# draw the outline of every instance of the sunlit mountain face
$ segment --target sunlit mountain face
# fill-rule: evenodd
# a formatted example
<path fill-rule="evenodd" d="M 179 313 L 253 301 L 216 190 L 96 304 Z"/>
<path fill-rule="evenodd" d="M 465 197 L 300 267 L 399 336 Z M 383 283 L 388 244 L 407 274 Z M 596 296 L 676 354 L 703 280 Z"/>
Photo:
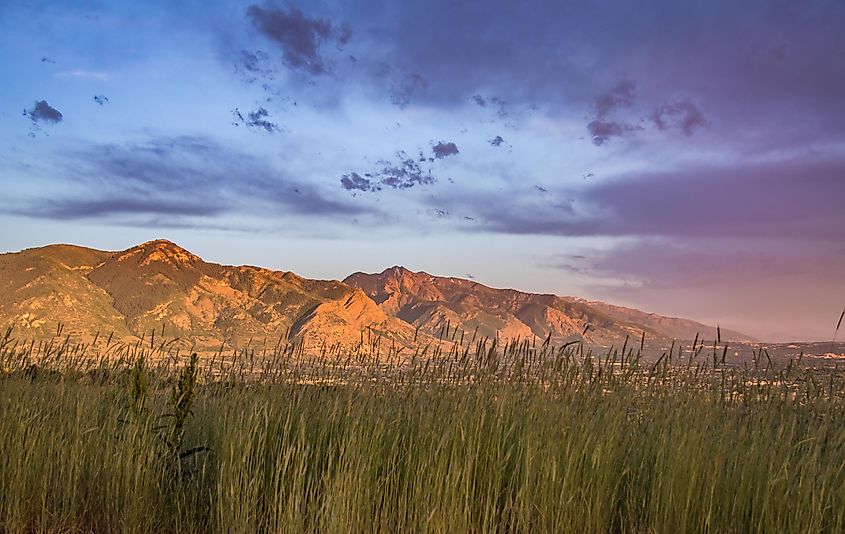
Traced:
<path fill-rule="evenodd" d="M 354 271 L 380 273 L 390 266 L 540 294 L 573 295 L 733 328 L 755 338 L 774 341 L 830 339 L 845 301 L 845 38 L 845 4 L 837 1 L 576 2 L 251 2 L 67 1 L 7 0 L 0 4 L 0 64 L 4 71 L 0 102 L 0 251 L 14 251 L 50 243 L 71 243 L 99 250 L 127 250 L 135 244 L 166 236 L 211 263 L 260 265 L 314 279 L 341 280 Z M 396 318 L 381 308 L 367 309 L 388 323 Z"/>
<path fill-rule="evenodd" d="M 53 245 L 0 255 L 0 331 L 31 341 L 50 341 L 66 335 L 78 342 L 92 343 L 102 336 L 128 347 L 156 337 L 179 348 L 213 354 L 221 350 L 264 349 L 282 344 L 325 355 L 325 350 L 356 351 L 364 343 L 417 353 L 424 350 L 464 350 L 482 343 L 504 346 L 526 343 L 560 347 L 578 344 L 592 351 L 638 345 L 643 356 L 655 358 L 676 340 L 714 339 L 718 342 L 754 342 L 747 335 L 677 318 L 672 318 L 575 298 L 491 288 L 468 279 L 438 277 L 396 266 L 377 274 L 353 273 L 342 282 L 308 279 L 291 272 L 281 272 L 254 266 L 226 266 L 208 262 L 168 240 L 153 240 L 116 253 L 68 245 Z"/>

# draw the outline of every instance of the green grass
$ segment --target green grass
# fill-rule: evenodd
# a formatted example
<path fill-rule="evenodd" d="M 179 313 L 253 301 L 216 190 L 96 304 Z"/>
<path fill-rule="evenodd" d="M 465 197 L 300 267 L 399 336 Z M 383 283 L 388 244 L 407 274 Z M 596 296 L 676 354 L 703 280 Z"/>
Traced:
<path fill-rule="evenodd" d="M 37 348 L 8 339 L 0 344 L 0 532 L 845 532 L 845 381 L 837 371 L 789 367 L 757 369 L 710 366 L 709 358 L 644 364 L 631 352 L 623 363 L 613 355 L 597 358 L 568 349 L 515 345 L 500 349 L 478 345 L 475 350 L 395 361 L 385 367 L 361 350 L 303 360 L 281 348 L 269 356 L 252 353 L 200 360 L 192 370 L 188 359 L 135 345 L 110 359 L 95 357 L 98 349 L 58 343 Z"/>

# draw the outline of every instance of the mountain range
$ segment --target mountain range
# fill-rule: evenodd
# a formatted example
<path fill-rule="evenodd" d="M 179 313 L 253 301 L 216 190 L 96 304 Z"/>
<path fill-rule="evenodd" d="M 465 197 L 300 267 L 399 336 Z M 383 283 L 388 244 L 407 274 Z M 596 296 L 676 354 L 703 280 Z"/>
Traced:
<path fill-rule="evenodd" d="M 350 345 L 373 336 L 404 348 L 451 341 L 459 336 L 505 340 L 534 338 L 559 343 L 580 339 L 597 347 L 620 343 L 626 336 L 638 340 L 644 334 L 650 340 L 714 338 L 716 329 L 690 320 L 672 318 L 578 298 L 491 288 L 471 280 L 436 276 L 395 266 L 377 274 L 354 273 L 342 281 L 306 279 L 293 273 L 248 266 L 227 266 L 211 263 L 166 240 L 154 240 L 116 253 L 69 245 L 53 245 L 0 255 L 0 327 L 13 327 L 17 338 L 38 339 L 53 336 L 61 323 L 64 333 L 83 340 L 98 333 L 129 342 L 163 329 L 166 337 L 189 340 L 197 350 L 240 349 L 252 342 L 271 342 L 282 339 L 303 342 L 308 350 L 324 345 Z M 721 329 L 722 340 L 753 341 L 741 333 Z"/>

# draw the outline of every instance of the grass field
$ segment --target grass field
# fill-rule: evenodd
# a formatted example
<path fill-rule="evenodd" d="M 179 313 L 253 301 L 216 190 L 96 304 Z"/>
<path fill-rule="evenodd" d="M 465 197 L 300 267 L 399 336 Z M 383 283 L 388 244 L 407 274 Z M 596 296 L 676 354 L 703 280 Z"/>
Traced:
<path fill-rule="evenodd" d="M 480 344 L 470 350 L 384 364 L 364 351 L 305 359 L 282 349 L 270 354 L 242 353 L 196 360 L 179 356 L 153 344 L 108 350 L 59 342 L 39 345 L 16 343 L 9 334 L 0 343 L 0 532 L 844 532 L 845 524 L 845 376 L 834 369 L 805 369 L 797 362 L 731 367 L 693 350 L 645 364 L 631 351 L 594 357 L 573 346 L 562 348 L 524 344 L 498 348 Z"/>

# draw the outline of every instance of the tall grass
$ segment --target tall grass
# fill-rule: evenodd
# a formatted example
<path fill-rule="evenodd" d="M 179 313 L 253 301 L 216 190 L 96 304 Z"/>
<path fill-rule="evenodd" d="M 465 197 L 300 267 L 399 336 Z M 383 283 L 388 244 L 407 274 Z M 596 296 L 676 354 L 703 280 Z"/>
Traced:
<path fill-rule="evenodd" d="M 10 333 L 0 344 L 0 532 L 843 532 L 845 525 L 845 379 L 837 370 L 766 364 L 748 368 L 722 365 L 719 358 L 695 360 L 695 349 L 646 364 L 632 351 L 595 356 L 575 345 L 563 347 L 525 343 L 500 347 L 480 342 L 470 350 L 411 355 L 329 350 L 310 358 L 283 347 L 263 354 L 245 352 L 194 360 L 157 345 L 96 349 L 61 342 L 40 345 L 13 342 Z"/>

